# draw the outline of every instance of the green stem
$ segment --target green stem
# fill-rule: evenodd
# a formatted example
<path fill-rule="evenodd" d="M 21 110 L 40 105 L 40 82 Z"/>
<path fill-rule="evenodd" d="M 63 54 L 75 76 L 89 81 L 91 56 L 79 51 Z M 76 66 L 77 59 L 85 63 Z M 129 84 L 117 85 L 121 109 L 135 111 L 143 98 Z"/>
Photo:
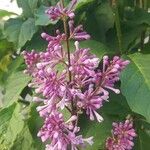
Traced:
<path fill-rule="evenodd" d="M 69 39 L 67 25 L 67 18 L 65 17 L 63 17 L 63 22 L 64 30 L 66 37 L 66 43 L 68 58 L 68 67 L 69 77 L 69 81 L 70 83 L 72 79 L 71 75 L 71 71 L 69 71 L 70 65 L 71 65 L 70 58 L 70 52 Z M 64 0 L 61 0 L 61 3 L 64 8 Z"/>
<path fill-rule="evenodd" d="M 141 50 L 145 49 L 144 48 L 144 43 L 146 31 L 145 29 L 143 32 L 142 30 L 141 37 Z M 147 10 L 147 0 L 140 0 L 140 8 Z"/>
<path fill-rule="evenodd" d="M 114 13 L 115 23 L 117 35 L 118 40 L 118 44 L 120 53 L 121 55 L 123 50 L 122 41 L 122 36 L 121 25 L 120 20 L 118 7 L 117 2 L 117 0 L 114 0 L 112 4 L 113 4 L 112 7 L 113 5 Z"/>
<path fill-rule="evenodd" d="M 72 78 L 71 74 L 71 70 L 70 72 L 69 69 L 71 65 L 70 56 L 70 52 L 69 39 L 67 28 L 67 25 L 66 18 L 63 19 L 64 30 L 66 37 L 66 43 L 68 58 L 68 66 L 69 78 L 69 82 L 71 82 Z"/>
<path fill-rule="evenodd" d="M 66 37 L 66 45 L 67 49 L 68 61 L 68 68 L 69 78 L 69 82 L 73 81 L 72 80 L 72 75 L 70 70 L 69 69 L 71 65 L 70 52 L 69 36 L 68 32 L 68 30 L 67 26 L 68 28 L 67 22 L 67 18 L 65 17 L 63 17 L 63 22 L 64 30 Z M 71 101 L 72 113 L 73 115 L 74 111 L 74 105 L 73 101 Z M 61 0 L 61 3 L 64 8 L 64 0 Z"/>

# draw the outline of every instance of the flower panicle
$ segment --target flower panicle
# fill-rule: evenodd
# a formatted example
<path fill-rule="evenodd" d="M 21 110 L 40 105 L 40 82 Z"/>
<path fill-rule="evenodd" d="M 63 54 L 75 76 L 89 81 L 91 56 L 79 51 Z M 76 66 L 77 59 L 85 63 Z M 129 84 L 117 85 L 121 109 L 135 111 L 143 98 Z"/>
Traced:
<path fill-rule="evenodd" d="M 50 7 L 46 12 L 50 18 L 50 19 L 55 20 L 61 19 L 68 18 L 68 25 L 69 37 L 64 33 L 62 33 L 58 30 L 56 30 L 56 35 L 54 36 L 44 33 L 41 34 L 42 38 L 46 40 L 48 44 L 46 50 L 38 53 L 34 50 L 30 52 L 24 51 L 22 54 L 25 60 L 27 67 L 25 73 L 29 74 L 33 78 L 29 86 L 35 89 L 36 96 L 33 99 L 33 101 L 39 103 L 37 110 L 39 114 L 44 120 L 43 126 L 37 135 L 41 138 L 42 142 L 52 141 L 46 145 L 46 150 L 66 150 L 71 147 L 73 150 L 77 150 L 79 146 L 85 148 L 87 144 L 93 145 L 93 137 L 84 138 L 82 135 L 78 135 L 81 129 L 78 126 L 78 117 L 81 111 L 85 111 L 91 121 L 96 119 L 100 123 L 104 120 L 102 116 L 97 112 L 109 98 L 109 90 L 111 90 L 117 94 L 119 94 L 120 90 L 115 88 L 115 82 L 119 81 L 119 76 L 121 72 L 129 63 L 129 61 L 126 61 L 115 55 L 111 61 L 108 56 L 104 56 L 102 60 L 103 67 L 101 68 L 99 67 L 100 59 L 95 55 L 91 53 L 89 48 L 80 48 L 79 41 L 84 40 L 88 40 L 91 36 L 86 32 L 84 31 L 82 25 L 75 27 L 73 19 L 75 15 L 74 10 L 77 0 L 72 0 L 69 5 L 65 8 L 60 2 L 55 6 Z M 62 45 L 65 41 L 75 39 L 75 50 L 70 52 L 70 61 L 68 60 L 68 56 L 66 48 Z M 64 116 L 62 112 L 65 108 L 71 116 L 68 120 L 64 120 Z M 71 73 L 71 80 L 69 80 L 69 73 Z"/>

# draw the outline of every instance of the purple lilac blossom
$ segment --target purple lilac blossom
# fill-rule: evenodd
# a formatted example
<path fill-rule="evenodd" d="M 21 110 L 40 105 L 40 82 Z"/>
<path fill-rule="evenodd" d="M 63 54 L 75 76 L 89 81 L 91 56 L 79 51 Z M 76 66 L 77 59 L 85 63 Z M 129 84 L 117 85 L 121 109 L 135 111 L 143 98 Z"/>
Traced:
<path fill-rule="evenodd" d="M 75 43 L 75 49 L 70 55 L 70 65 L 68 59 L 67 52 L 66 48 L 63 46 L 63 42 L 67 40 L 67 38 L 71 39 L 80 40 L 86 40 L 91 37 L 83 30 L 82 24 L 74 28 L 74 21 L 72 20 L 74 16 L 73 10 L 77 1 L 78 0 L 72 0 L 68 6 L 65 9 L 60 2 L 55 6 L 50 7 L 46 12 L 52 20 L 63 19 L 67 17 L 71 19 L 68 23 L 70 32 L 70 37 L 66 37 L 68 36 L 58 30 L 56 32 L 56 36 L 52 36 L 46 33 L 41 34 L 42 38 L 46 40 L 48 43 L 46 50 L 38 53 L 34 51 L 29 52 L 25 51 L 22 53 L 24 57 L 27 67 L 25 73 L 29 74 L 32 78 L 31 84 L 30 82 L 28 86 L 34 88 L 37 95 L 32 100 L 39 103 L 37 110 L 39 114 L 44 120 L 44 124 L 38 134 L 42 141 L 47 143 L 49 142 L 51 143 L 46 145 L 46 150 L 67 150 L 69 147 L 73 150 L 78 150 L 78 147 L 86 148 L 86 144 L 93 145 L 93 137 L 83 138 L 82 135 L 78 135 L 80 129 L 77 125 L 78 116 L 81 111 L 85 111 L 91 121 L 96 119 L 99 122 L 103 121 L 103 117 L 96 111 L 103 106 L 103 103 L 109 99 L 109 90 L 113 91 L 117 94 L 119 94 L 119 89 L 115 89 L 114 86 L 115 82 L 119 80 L 119 76 L 121 72 L 129 63 L 129 61 L 125 61 L 116 55 L 111 61 L 108 56 L 103 56 L 103 67 L 101 70 L 99 67 L 100 59 L 95 55 L 91 53 L 89 48 L 80 48 L 78 40 Z M 63 109 L 67 109 L 70 114 L 70 118 L 66 122 L 62 113 L 61 113 Z M 70 73 L 71 75 L 71 81 L 68 81 Z M 111 144 L 113 141 L 111 139 L 107 142 Z M 60 67 L 62 69 L 57 69 Z"/>
<path fill-rule="evenodd" d="M 109 150 L 132 150 L 133 146 L 134 146 L 134 142 L 133 141 L 136 136 L 137 136 L 134 128 L 133 127 L 133 122 L 130 120 L 126 120 L 125 122 L 113 123 L 112 136 L 112 137 L 107 138 L 106 143 L 106 148 Z"/>
<path fill-rule="evenodd" d="M 83 31 L 83 26 L 82 25 L 78 25 L 75 29 L 74 26 L 74 21 L 72 20 L 70 20 L 68 24 L 69 24 L 70 36 L 69 38 L 71 39 L 80 40 L 78 41 L 82 40 L 86 40 L 90 39 L 90 35 L 88 34 L 86 33 L 88 32 Z"/>
<path fill-rule="evenodd" d="M 89 49 L 83 49 L 85 48 L 80 49 L 77 42 L 75 42 L 76 47 L 76 51 L 71 54 L 71 65 L 68 69 L 72 72 L 73 79 L 71 83 L 68 83 L 67 78 L 67 68 L 60 73 L 60 71 L 56 71 L 55 64 L 60 64 L 60 61 L 55 62 L 51 62 L 54 55 L 52 55 L 48 48 L 46 52 L 40 53 L 40 57 L 34 57 L 33 56 L 34 52 L 24 52 L 23 54 L 25 59 L 28 66 L 26 72 L 32 75 L 33 79 L 29 86 L 35 88 L 35 92 L 42 95 L 43 99 L 41 98 L 34 98 L 34 102 L 35 101 L 43 102 L 43 105 L 37 107 L 37 111 L 39 112 L 40 116 L 46 120 L 42 129 L 47 127 L 47 120 L 51 120 L 51 114 L 56 114 L 53 112 L 59 112 L 59 109 L 64 109 L 65 106 L 70 107 L 70 102 L 76 103 L 77 110 L 86 110 L 86 113 L 89 117 L 91 121 L 95 119 L 99 122 L 103 121 L 103 118 L 97 112 L 98 109 L 100 109 L 105 101 L 108 101 L 109 93 L 106 89 L 110 89 L 118 94 L 119 90 L 114 88 L 114 83 L 119 80 L 119 74 L 125 67 L 129 63 L 128 61 L 124 61 L 120 58 L 115 56 L 113 60 L 109 60 L 107 56 L 104 56 L 103 61 L 103 68 L 101 72 L 101 70 L 95 71 L 99 63 L 99 59 L 94 55 L 90 54 Z M 46 147 L 51 150 L 54 145 L 60 144 L 64 145 L 64 150 L 66 150 L 68 145 L 73 142 L 71 141 L 68 142 L 58 131 L 58 135 L 62 138 L 58 143 L 52 142 Z M 52 138 L 52 132 L 46 132 L 46 136 L 48 136 L 47 140 Z M 85 141 L 81 138 L 82 143 L 76 144 L 78 143 L 72 144 L 76 146 L 78 145 L 84 145 Z M 69 135 L 73 135 L 76 137 L 74 132 L 69 131 Z M 52 121 L 48 121 L 48 126 L 51 126 Z M 60 57 L 55 57 L 56 60 L 59 60 L 62 56 Z M 30 71 L 33 66 L 37 69 L 32 69 L 33 72 Z M 66 130 L 62 130 L 62 133 L 66 133 Z M 42 134 L 38 134 L 43 140 Z M 63 144 L 64 140 L 67 143 Z M 61 47 L 62 51 L 65 50 Z M 55 149 L 58 149 L 57 145 Z M 38 63 L 37 59 L 38 58 L 39 62 Z M 66 65 L 64 68 L 68 66 Z M 55 65 L 52 65 L 54 63 Z M 72 127 L 75 128 L 75 126 Z"/>

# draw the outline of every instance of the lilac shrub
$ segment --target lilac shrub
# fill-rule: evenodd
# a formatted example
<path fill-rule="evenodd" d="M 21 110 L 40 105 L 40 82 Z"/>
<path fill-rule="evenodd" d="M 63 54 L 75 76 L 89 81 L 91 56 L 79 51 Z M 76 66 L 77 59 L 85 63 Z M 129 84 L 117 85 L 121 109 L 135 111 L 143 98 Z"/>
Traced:
<path fill-rule="evenodd" d="M 87 144 L 93 145 L 93 137 L 84 138 L 83 136 L 79 134 L 80 128 L 78 126 L 78 122 L 79 114 L 83 111 L 85 111 L 90 120 L 96 120 L 99 122 L 103 121 L 103 117 L 97 112 L 109 98 L 109 94 L 108 90 L 111 90 L 117 94 L 120 93 L 119 89 L 115 89 L 114 86 L 115 82 L 119 80 L 119 76 L 121 71 L 129 64 L 129 60 L 124 60 L 117 56 L 114 56 L 112 60 L 107 56 L 103 56 L 103 67 L 101 70 L 99 67 L 100 59 L 95 55 L 91 53 L 89 48 L 80 48 L 79 41 L 84 40 L 88 40 L 91 36 L 86 32 L 84 31 L 82 25 L 75 27 L 73 19 L 75 17 L 74 10 L 75 5 L 77 2 L 76 0 L 72 0 L 68 6 L 64 7 L 63 0 L 55 6 L 50 7 L 46 12 L 51 20 L 57 20 L 59 19 L 63 21 L 64 29 L 64 33 L 61 33 L 58 29 L 56 32 L 56 36 L 52 36 L 46 33 L 42 33 L 41 35 L 48 43 L 47 49 L 43 52 L 39 53 L 35 51 L 30 52 L 24 51 L 23 54 L 27 67 L 25 73 L 29 74 L 33 78 L 29 86 L 35 89 L 35 93 L 37 93 L 37 97 L 33 97 L 33 101 L 39 103 L 37 110 L 39 114 L 44 120 L 44 124 L 38 134 L 42 141 L 48 143 L 49 140 L 51 142 L 46 145 L 46 150 L 66 150 L 70 147 L 71 150 L 76 150 L 80 147 L 85 148 Z M 70 114 L 70 118 L 67 120 L 64 119 L 63 113 L 62 113 L 65 108 Z M 75 40 L 74 47 L 74 51 L 70 53 L 70 48 L 69 44 L 70 40 Z M 66 47 L 62 44 L 66 41 Z M 62 69 L 57 69 L 61 66 Z"/>

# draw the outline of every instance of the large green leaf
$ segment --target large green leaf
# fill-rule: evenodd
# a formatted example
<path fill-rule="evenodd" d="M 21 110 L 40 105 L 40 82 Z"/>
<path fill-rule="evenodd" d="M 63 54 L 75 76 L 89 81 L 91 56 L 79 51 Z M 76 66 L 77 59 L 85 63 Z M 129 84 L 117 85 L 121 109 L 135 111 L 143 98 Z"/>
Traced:
<path fill-rule="evenodd" d="M 100 58 L 102 58 L 104 55 L 110 53 L 108 54 L 112 54 L 115 52 L 110 51 L 109 48 L 102 43 L 98 42 L 94 40 L 89 40 L 81 42 L 80 43 L 80 48 L 90 48 L 91 49 L 91 53 L 92 53 L 99 57 Z M 71 50 L 75 50 L 74 42 L 72 42 L 70 43 L 71 47 Z M 64 45 L 66 45 L 65 42 Z"/>
<path fill-rule="evenodd" d="M 7 37 L 8 41 L 12 42 L 16 44 L 18 44 L 20 31 L 21 27 L 23 23 L 23 20 L 21 19 L 9 19 L 6 23 L 5 21 L 4 31 L 4 35 Z"/>
<path fill-rule="evenodd" d="M 3 132 L 7 132 L 5 131 L 9 121 L 11 118 L 15 108 L 16 104 L 13 105 L 0 111 L 0 121 L 1 119 L 0 126 L 0 137 L 5 133 Z"/>
<path fill-rule="evenodd" d="M 19 70 L 21 65 L 23 62 L 23 58 L 19 56 L 19 57 L 14 58 L 16 59 L 11 59 L 11 60 L 8 65 L 7 68 L 6 72 L 1 70 L 0 73 L 0 84 L 4 86 L 5 87 L 8 77 L 14 72 L 16 72 L 16 70 Z M 7 62 L 3 62 L 6 64 L 7 64 Z"/>
<path fill-rule="evenodd" d="M 19 133 L 23 130 L 24 126 L 24 122 L 21 116 L 20 111 L 20 106 L 15 104 L 11 106 L 2 110 L 1 112 L 0 110 L 0 120 L 1 118 L 0 126 L 1 130 L 0 131 L 0 144 L 1 142 L 0 146 L 2 146 L 1 150 L 8 149 L 13 145 L 13 143 L 17 137 Z M 2 148 L 5 147 L 4 149 Z"/>
<path fill-rule="evenodd" d="M 102 56 L 108 53 L 114 53 L 110 51 L 108 47 L 107 47 L 103 44 L 99 42 L 92 40 L 90 40 L 88 41 L 81 42 L 81 47 L 84 48 L 90 48 L 92 53 L 96 55 L 101 58 Z"/>
<path fill-rule="evenodd" d="M 35 22 L 33 18 L 30 18 L 28 19 L 24 22 L 22 22 L 24 21 L 18 18 L 14 19 L 9 19 L 5 24 L 4 29 L 4 33 L 8 40 L 8 41 L 12 42 L 16 44 L 18 48 L 22 47 L 27 41 L 31 40 L 32 36 L 33 36 L 37 29 L 35 25 Z"/>
<path fill-rule="evenodd" d="M 150 122 L 150 100 L 149 102 L 150 96 L 150 72 L 149 68 L 150 60 L 150 55 L 145 55 L 138 53 L 137 54 L 133 54 L 128 56 L 127 59 L 131 60 L 131 62 L 130 64 L 125 70 L 122 74 L 121 81 L 122 82 L 121 87 L 123 95 L 125 96 L 127 100 L 130 107 L 133 111 L 142 115 Z"/>
<path fill-rule="evenodd" d="M 26 75 L 22 72 L 17 72 L 13 73 L 7 80 L 6 87 L 6 92 L 4 96 L 3 105 L 3 107 L 7 107 L 13 103 L 15 101 L 17 101 L 22 91 L 27 85 L 30 80 L 30 77 Z"/>
<path fill-rule="evenodd" d="M 101 149 L 103 150 L 105 146 L 105 141 L 110 134 L 111 136 L 111 126 L 112 122 L 111 118 L 110 118 L 107 116 L 103 114 L 104 120 L 102 123 L 99 123 L 95 121 L 93 122 L 88 120 L 88 119 L 89 118 L 84 115 L 81 116 L 79 122 L 79 126 L 81 127 L 81 131 L 80 133 L 86 138 L 93 136 L 94 137 L 93 142 L 94 140 L 94 144 L 92 146 L 88 145 L 87 144 L 86 150 L 92 150 L 90 149 L 95 150 Z"/>
<path fill-rule="evenodd" d="M 121 94 L 123 93 L 116 95 L 118 94 L 114 94 L 116 93 L 110 91 L 109 102 L 104 103 L 104 106 L 103 106 L 101 111 L 104 112 L 106 113 L 104 114 L 110 115 L 117 116 L 118 119 L 120 119 L 124 120 L 127 115 L 132 113 L 132 112 L 128 104 L 126 98 Z"/>
<path fill-rule="evenodd" d="M 3 57 L 0 61 L 0 70 L 3 72 L 7 72 L 8 70 L 8 65 L 10 64 L 11 60 L 10 54 L 8 54 L 4 56 Z"/>
<path fill-rule="evenodd" d="M 17 0 L 18 6 L 22 8 L 23 10 L 23 15 L 26 17 L 32 17 L 34 14 L 35 9 L 37 8 L 38 0 Z"/>
<path fill-rule="evenodd" d="M 100 6 L 99 5 L 95 11 L 95 17 L 97 24 L 97 25 L 99 29 L 99 37 L 102 39 L 100 40 L 105 42 L 105 35 L 107 31 L 111 28 L 113 28 L 114 24 L 114 16 L 112 8 L 111 8 L 109 3 L 102 3 Z"/>
<path fill-rule="evenodd" d="M 26 124 L 23 129 L 18 135 L 16 139 L 13 144 L 13 146 L 9 149 L 12 150 L 38 150 L 39 148 L 40 147 L 36 148 L 35 147 L 35 143 L 30 132 L 28 127 L 27 124 Z"/>
<path fill-rule="evenodd" d="M 83 6 L 91 3 L 95 1 L 96 0 L 82 0 L 78 1 L 76 8 L 79 9 L 77 8 L 83 7 Z"/>
<path fill-rule="evenodd" d="M 35 14 L 36 20 L 35 19 L 35 24 L 38 25 L 45 26 L 50 24 L 54 24 L 57 22 L 55 21 L 51 21 L 48 16 L 49 15 L 45 14 L 45 11 L 49 8 L 44 6 L 42 4 L 37 10 Z"/>
<path fill-rule="evenodd" d="M 0 113 L 0 121 L 1 119 L 0 126 L 0 149 L 3 150 L 35 150 L 34 141 L 30 132 L 27 124 L 24 120 L 23 114 L 22 113 L 22 109 L 23 109 L 21 105 L 14 103 L 14 104 L 6 108 L 1 110 Z"/>
<path fill-rule="evenodd" d="M 148 135 L 148 134 L 145 130 L 140 128 L 141 129 L 138 129 L 137 135 L 137 139 L 135 140 L 137 140 L 135 144 L 135 150 L 149 150 L 150 146 L 150 141 L 149 143 L 150 139 L 150 135 Z"/>
<path fill-rule="evenodd" d="M 121 50 L 125 52 L 131 50 L 137 46 L 139 44 L 140 40 L 141 33 L 145 30 L 146 30 L 146 26 L 144 25 L 140 25 L 136 26 L 129 24 L 126 22 L 127 23 L 123 23 L 122 26 L 121 31 L 122 29 L 122 47 L 124 48 Z M 106 44 L 109 48 L 118 50 L 119 49 L 118 44 L 117 33 L 116 35 L 115 29 L 111 30 L 107 32 L 106 40 L 107 38 L 106 43 Z"/>
<path fill-rule="evenodd" d="M 42 126 L 44 122 L 44 121 L 39 115 L 39 114 L 36 109 L 37 105 L 38 104 L 32 104 L 30 114 L 30 118 L 28 120 L 28 126 L 31 134 L 34 139 L 34 141 L 39 150 L 44 150 L 45 146 L 45 143 L 42 143 L 41 139 L 38 137 L 37 138 L 37 134 Z"/>
<path fill-rule="evenodd" d="M 33 49 L 37 51 L 41 51 L 46 50 L 47 44 L 48 44 L 47 41 L 44 40 L 41 36 L 42 30 L 41 30 L 36 33 L 35 34 L 32 38 L 31 41 L 28 41 L 23 48 L 24 49 L 30 51 Z"/>
<path fill-rule="evenodd" d="M 4 55 L 5 57 L 5 55 L 10 53 L 14 51 L 13 44 L 4 39 L 2 40 L 0 40 L 0 55 L 1 53 L 0 57 L 0 61 Z"/>
<path fill-rule="evenodd" d="M 26 43 L 26 41 L 32 40 L 31 39 L 32 37 L 36 31 L 36 28 L 34 19 L 30 18 L 24 22 L 21 27 L 19 37 L 18 46 L 21 47 Z"/>
<path fill-rule="evenodd" d="M 128 8 L 127 10 L 126 8 L 125 14 L 125 18 L 130 24 L 139 25 L 144 23 L 150 25 L 150 14 L 145 10 L 140 8 L 136 8 L 133 10 L 132 8 Z"/>
<path fill-rule="evenodd" d="M 134 140 L 135 146 L 134 145 L 134 150 L 149 150 L 150 146 L 150 141 L 149 143 L 150 139 L 150 124 L 148 124 L 148 123 L 144 121 L 139 119 L 140 120 L 135 120 L 134 125 L 137 135 L 136 139 Z"/>
<path fill-rule="evenodd" d="M 108 30 L 114 26 L 114 17 L 112 9 L 110 5 L 106 0 L 105 2 L 99 1 L 86 0 L 83 2 L 81 2 L 82 5 L 79 8 L 81 9 L 77 9 L 77 17 L 79 14 L 79 18 L 75 20 L 78 22 L 81 22 L 81 20 L 83 25 L 84 23 L 84 27 L 87 32 L 91 35 L 92 39 L 94 39 L 101 42 L 105 42 L 105 35 Z M 79 3 L 80 5 L 80 1 Z"/>

